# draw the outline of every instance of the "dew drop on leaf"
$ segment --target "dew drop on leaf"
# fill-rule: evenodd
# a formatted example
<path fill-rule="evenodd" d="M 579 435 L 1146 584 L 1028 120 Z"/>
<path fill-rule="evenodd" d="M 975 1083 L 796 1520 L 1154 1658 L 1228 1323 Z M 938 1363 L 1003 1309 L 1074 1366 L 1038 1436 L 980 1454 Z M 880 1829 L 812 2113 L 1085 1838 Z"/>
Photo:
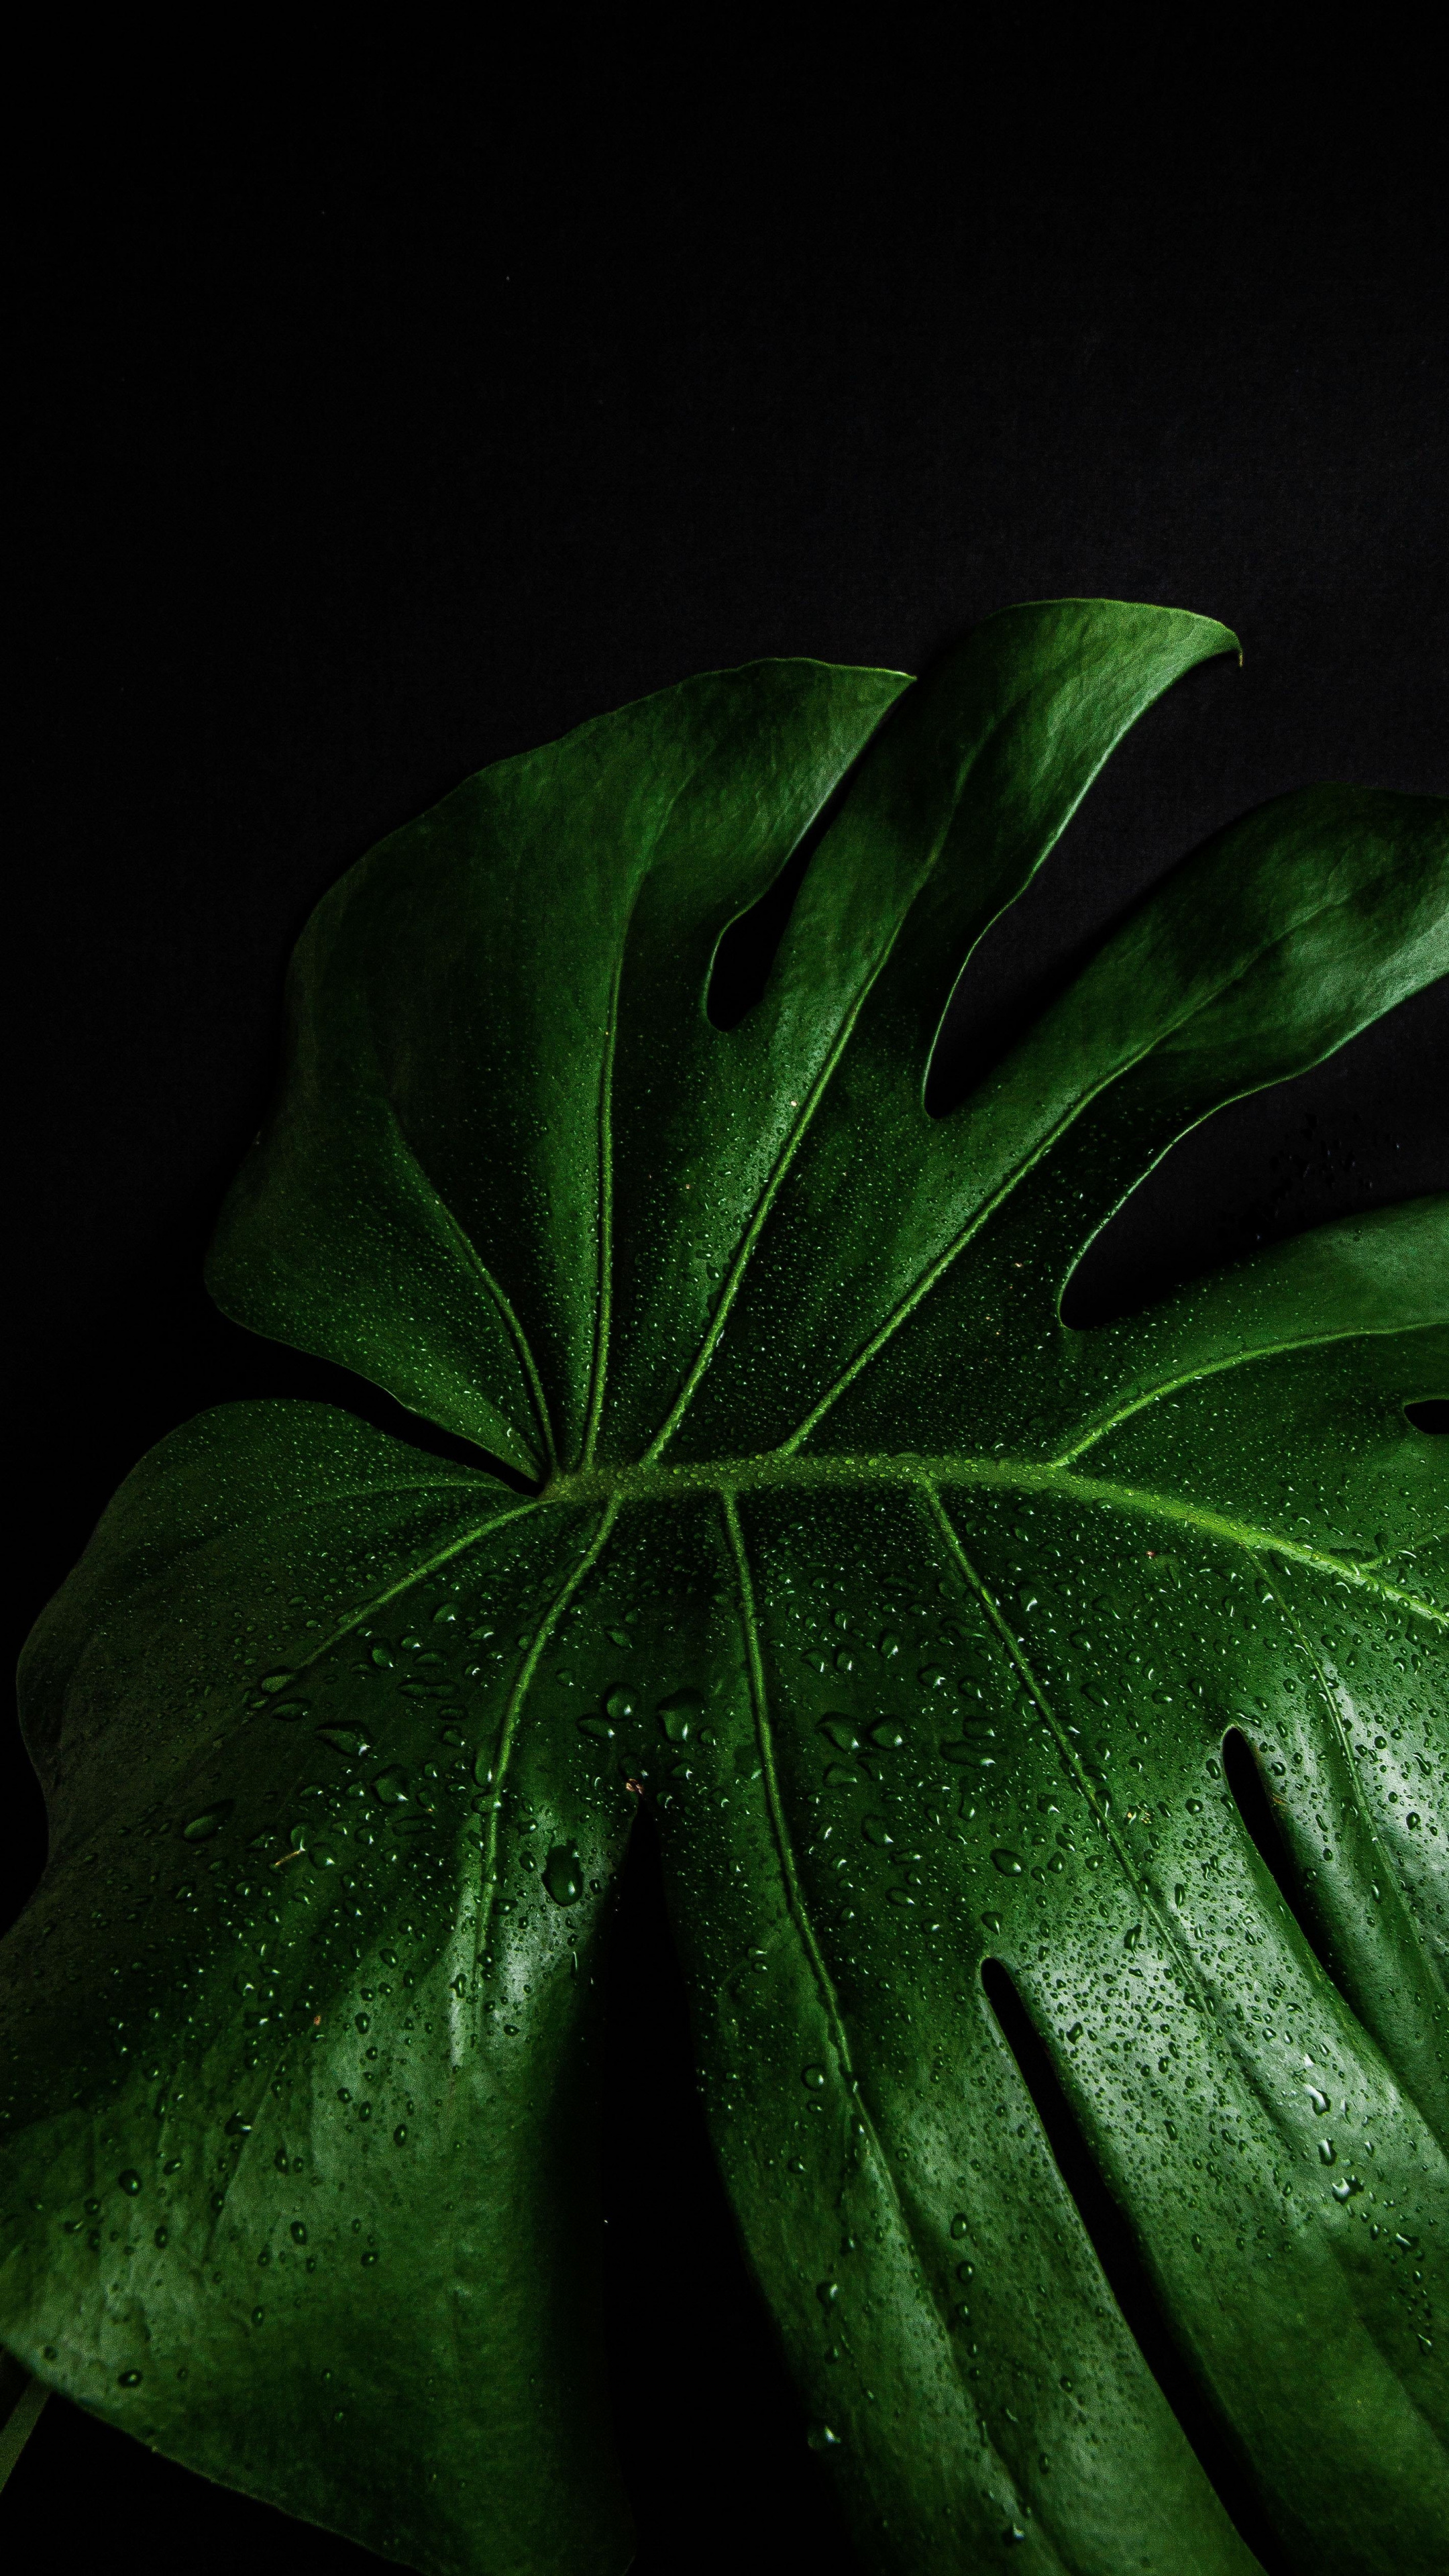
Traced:
<path fill-rule="evenodd" d="M 657 1712 L 663 1732 L 671 1742 L 680 1743 L 686 1740 L 705 1706 L 704 1693 L 690 1688 L 685 1688 L 677 1691 L 660 1703 Z"/>
<path fill-rule="evenodd" d="M 544 1886 L 550 1898 L 559 1906 L 568 1907 L 579 1901 L 584 1891 L 583 1867 L 576 1846 L 570 1843 L 556 1845 L 550 1850 L 543 1872 Z"/>
<path fill-rule="evenodd" d="M 221 1829 L 234 1809 L 235 1800 L 222 1800 L 188 1820 L 182 1827 L 183 1838 L 193 1843 L 209 1839 Z"/>

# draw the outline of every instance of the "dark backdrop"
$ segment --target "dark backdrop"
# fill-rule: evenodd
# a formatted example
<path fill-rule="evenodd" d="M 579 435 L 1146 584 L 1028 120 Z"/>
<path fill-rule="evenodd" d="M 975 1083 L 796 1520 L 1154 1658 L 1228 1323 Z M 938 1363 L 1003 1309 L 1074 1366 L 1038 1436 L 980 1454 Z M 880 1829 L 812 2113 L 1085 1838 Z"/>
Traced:
<path fill-rule="evenodd" d="M 36 96 L 21 383 L 19 836 L 10 886 L 10 999 L 20 1024 L 11 1137 L 16 1644 L 139 1452 L 203 1404 L 249 1392 L 339 1393 L 385 1421 L 383 1400 L 222 1323 L 199 1286 L 207 1226 L 267 1094 L 285 957 L 315 898 L 362 849 L 481 765 L 693 671 L 782 652 L 919 669 L 980 616 L 1021 598 L 1104 593 L 1209 611 L 1240 631 L 1246 659 L 1199 674 L 1144 722 L 1035 888 L 973 966 L 960 1036 L 968 1055 L 1000 1040 L 1120 908 L 1219 822 L 1316 777 L 1443 791 L 1447 787 L 1443 345 L 1430 160 L 1410 121 L 1412 65 L 1392 118 L 1351 78 L 1331 117 L 1269 105 L 1260 134 L 1226 134 L 1207 89 L 1158 90 L 1150 59 L 1044 121 L 1034 74 L 962 73 L 926 12 L 902 53 L 828 80 L 807 43 L 672 67 L 597 50 L 563 95 L 549 51 L 420 69 L 366 56 L 341 85 L 325 69 L 104 65 L 90 93 Z M 639 1842 L 615 1937 L 607 2162 L 615 2389 L 647 2576 L 783 2555 L 796 2567 L 852 2562 L 734 2242 L 692 2093 L 682 1991 L 669 1961 L 653 1854 Z M 1408 1006 L 1313 1076 L 1216 1119 L 1170 1159 L 1086 1265 L 1076 1311 L 1103 1316 L 1271 1234 L 1449 1181 L 1449 1039 L 1442 992 Z M 0 2506 L 0 2525 L 70 2567 L 142 2535 L 149 2568 L 363 2569 L 367 2555 L 223 2494 L 53 2401 Z M 0 1905 L 18 1911 L 44 1859 L 41 1805 L 11 1725 L 5 1735 Z"/>

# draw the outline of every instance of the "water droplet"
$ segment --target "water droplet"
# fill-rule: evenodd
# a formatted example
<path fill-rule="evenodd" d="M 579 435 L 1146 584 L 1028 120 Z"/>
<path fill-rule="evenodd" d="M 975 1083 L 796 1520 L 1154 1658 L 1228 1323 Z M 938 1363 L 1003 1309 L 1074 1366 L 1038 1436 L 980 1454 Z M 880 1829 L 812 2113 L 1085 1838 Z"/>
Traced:
<path fill-rule="evenodd" d="M 869 1739 L 872 1745 L 881 1750 L 899 1749 L 905 1740 L 902 1730 L 892 1721 L 882 1721 L 869 1728 Z"/>
<path fill-rule="evenodd" d="M 1336 2152 L 1333 2142 L 1328 2139 L 1321 2139 L 1318 2144 L 1318 2153 L 1319 2161 L 1326 2167 L 1334 2165 L 1336 2161 Z"/>
<path fill-rule="evenodd" d="M 257 2305 L 251 2312 L 251 2320 L 253 2324 L 259 2326 L 264 2320 L 265 2311 L 263 2307 Z"/>
<path fill-rule="evenodd" d="M 1003 1919 L 1000 1913 L 994 1910 L 984 1911 L 981 1917 L 982 1924 L 989 1931 L 994 1933 L 999 1932 L 1002 1928 Z"/>
<path fill-rule="evenodd" d="M 355 2014 L 355 2027 L 359 2032 L 364 2034 L 370 2029 L 370 2015 L 364 2011 Z"/>
<path fill-rule="evenodd" d="M 190 1842 L 197 1842 L 210 1838 L 222 1828 L 235 1806 L 235 1800 L 222 1800 L 183 1824 L 182 1835 Z"/>
<path fill-rule="evenodd" d="M 957 2213 L 952 2217 L 949 2227 L 949 2235 L 955 2241 L 963 2241 L 969 2233 L 969 2222 L 965 2213 Z"/>
<path fill-rule="evenodd" d="M 889 1659 L 898 1655 L 901 1650 L 902 1640 L 897 1632 L 887 1629 L 878 1637 L 878 1649 L 883 1656 Z"/>
<path fill-rule="evenodd" d="M 543 1872 L 544 1886 L 551 1899 L 560 1906 L 567 1907 L 577 1903 L 584 1892 L 583 1866 L 576 1846 L 570 1843 L 556 1845 L 550 1850 Z"/>
<path fill-rule="evenodd" d="M 868 1815 L 863 1819 L 861 1830 L 864 1838 L 877 1847 L 887 1847 L 893 1844 L 894 1838 L 886 1819 L 877 1815 Z"/>
<path fill-rule="evenodd" d="M 317 1732 L 320 1738 L 338 1751 L 358 1759 L 370 1749 L 370 1739 L 360 1727 L 337 1725 L 319 1728 Z"/>
<path fill-rule="evenodd" d="M 598 1715 L 587 1715 L 577 1721 L 580 1731 L 591 1737 L 601 1741 L 614 1741 L 615 1729 L 606 1718 Z"/>
<path fill-rule="evenodd" d="M 831 2307 L 838 2299 L 839 2291 L 838 2282 L 827 2280 L 817 2284 L 816 2293 L 817 2300 L 825 2307 Z"/>
<path fill-rule="evenodd" d="M 819 1722 L 818 1729 L 838 1751 L 848 1753 L 858 1750 L 860 1741 L 858 1732 L 853 1722 L 847 1717 L 840 1715 L 828 1715 Z"/>
<path fill-rule="evenodd" d="M 1316 2087 L 1310 2085 L 1306 2087 L 1310 2104 L 1315 2114 L 1321 2117 L 1327 2115 L 1331 2107 L 1329 2097 Z"/>
<path fill-rule="evenodd" d="M 660 1704 L 657 1712 L 661 1728 L 670 1742 L 679 1743 L 686 1741 L 705 1706 L 704 1694 L 694 1689 L 680 1689 Z"/>
<path fill-rule="evenodd" d="M 384 1643 L 374 1644 L 370 1651 L 370 1659 L 373 1665 L 380 1669 L 391 1669 L 394 1664 L 394 1656 L 391 1648 Z"/>
<path fill-rule="evenodd" d="M 163 2249 L 169 2241 L 169 2229 L 164 2223 L 155 2228 L 153 2241 L 158 2249 Z"/>
<path fill-rule="evenodd" d="M 294 1673 L 290 1668 L 274 1670 L 260 1677 L 257 1686 L 259 1691 L 270 1696 L 276 1696 L 288 1689 L 295 1677 Z"/>
<path fill-rule="evenodd" d="M 1001 1875 L 1008 1877 L 1015 1877 L 1023 1874 L 1023 1862 L 1016 1852 L 1007 1848 L 998 1848 L 992 1852 L 991 1858 L 994 1866 Z"/>
<path fill-rule="evenodd" d="M 704 1693 L 699 1690 L 674 1690 L 657 1707 L 657 1717 L 671 1744 L 681 1744 L 704 1712 Z"/>
<path fill-rule="evenodd" d="M 840 2446 L 840 2437 L 828 2424 L 820 2423 L 811 2427 L 807 2434 L 807 2444 L 812 2450 L 819 2451 Z"/>
<path fill-rule="evenodd" d="M 372 1784 L 374 1796 L 384 1807 L 396 1807 L 408 1802 L 410 1792 L 407 1772 L 400 1765 L 390 1765 L 376 1776 Z"/>
<path fill-rule="evenodd" d="M 272 1704 L 270 1712 L 274 1718 L 289 1723 L 298 1721 L 309 1714 L 309 1704 L 303 1700 L 295 1698 L 289 1698 Z"/>
<path fill-rule="evenodd" d="M 939 1666 L 928 1666 L 918 1669 L 917 1681 L 924 1690 L 938 1691 L 945 1687 L 948 1677 L 944 1668 Z"/>
<path fill-rule="evenodd" d="M 623 1722 L 634 1715 L 636 1704 L 633 1694 L 622 1686 L 617 1686 L 606 1693 L 603 1704 L 606 1714 L 617 1722 Z M 629 1643 L 626 1637 L 622 1642 Z"/>
<path fill-rule="evenodd" d="M 293 2242 L 299 2246 L 304 2245 L 307 2241 L 307 2229 L 304 2222 L 298 2220 L 291 2223 L 290 2232 Z"/>
<path fill-rule="evenodd" d="M 408 2133 L 406 2125 L 400 2123 L 395 2128 L 393 2134 L 394 2143 L 401 2146 L 406 2144 Z"/>
<path fill-rule="evenodd" d="M 133 2388 L 141 2384 L 142 2376 L 140 2370 L 130 2369 L 118 2373 L 118 2385 L 127 2388 Z"/>
<path fill-rule="evenodd" d="M 812 2062 L 804 2066 L 801 2071 L 801 2083 L 810 2091 L 824 2091 L 827 2081 L 826 2069 L 822 2064 Z"/>
<path fill-rule="evenodd" d="M 230 2137 L 241 2137 L 250 2134 L 252 2123 L 238 2111 L 231 2115 L 225 2125 L 224 2134 Z"/>

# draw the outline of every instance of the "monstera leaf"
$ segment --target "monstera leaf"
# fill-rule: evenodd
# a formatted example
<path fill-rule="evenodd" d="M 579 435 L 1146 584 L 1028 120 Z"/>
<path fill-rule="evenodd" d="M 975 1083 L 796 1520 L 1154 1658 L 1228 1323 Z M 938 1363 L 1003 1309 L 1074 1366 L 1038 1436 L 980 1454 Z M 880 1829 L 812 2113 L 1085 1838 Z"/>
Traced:
<path fill-rule="evenodd" d="M 1446 1204 L 1329 1226 L 1097 1331 L 1067 1329 L 1059 1300 L 1084 1246 L 1173 1140 L 1223 1102 L 1307 1068 L 1446 965 L 1449 834 L 1438 802 L 1330 787 L 1286 796 L 1233 825 L 1179 868 L 960 1107 L 927 1114 L 928 1059 L 962 961 L 1035 872 L 1123 731 L 1177 675 L 1235 642 L 1202 618 L 1111 603 L 1063 601 L 991 619 L 926 682 L 787 660 L 690 682 L 477 777 L 359 864 L 320 907 L 297 951 L 285 1082 L 221 1219 L 210 1282 L 231 1316 L 362 1374 L 471 1447 L 458 1464 L 321 1403 L 226 1405 L 165 1439 L 131 1475 L 26 1652 L 24 1718 L 53 1817 L 48 1874 L 9 1943 L 0 2333 L 18 2363 L 173 2457 L 423 2570 L 614 2571 L 630 2551 L 602 2374 L 594 2154 L 601 1946 L 630 1822 L 654 1809 L 715 2142 L 744 2243 L 871 2566 L 1221 2576 L 1257 2563 L 1123 2318 L 1008 2039 L 1028 2025 L 1140 2260 L 1184 2371 L 1292 2569 L 1429 2571 L 1449 2531 L 1444 2334 L 1430 2304 L 1447 2255 L 1445 1452 L 1404 1410 L 1446 1389 Z M 761 999 L 727 1031 L 705 1009 L 717 943 L 819 832 Z M 1223 1775 L 1227 1740 L 1257 1754 L 1280 1854 L 1270 1872 Z"/>

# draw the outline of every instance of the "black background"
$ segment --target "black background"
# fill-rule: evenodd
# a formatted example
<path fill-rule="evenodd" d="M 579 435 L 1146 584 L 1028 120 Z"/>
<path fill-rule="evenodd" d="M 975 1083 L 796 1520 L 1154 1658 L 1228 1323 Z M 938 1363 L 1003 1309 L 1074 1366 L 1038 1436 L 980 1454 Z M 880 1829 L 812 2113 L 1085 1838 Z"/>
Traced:
<path fill-rule="evenodd" d="M 262 1391 L 336 1394 L 387 1421 L 385 1401 L 222 1323 L 198 1279 L 209 1219 L 267 1097 L 285 957 L 315 898 L 364 847 L 482 765 L 691 672 L 782 652 L 919 669 L 986 612 L 1020 599 L 1098 593 L 1192 607 L 1235 626 L 1246 655 L 1194 677 L 1143 723 L 1033 890 L 972 966 L 957 1023 L 964 1066 L 1004 1037 L 1110 920 L 1213 827 L 1279 790 L 1321 777 L 1437 792 L 1447 787 L 1443 322 L 1429 136 L 1414 125 L 1415 67 L 1386 89 L 1350 65 L 1329 109 L 1283 82 L 1252 129 L 1224 118 L 1231 80 L 1161 78 L 1154 57 L 1062 76 L 1048 116 L 1039 67 L 968 66 L 952 49 L 966 22 L 927 11 L 889 52 L 843 72 L 807 38 L 576 55 L 561 26 L 518 51 L 403 64 L 350 42 L 348 63 L 103 63 L 80 98 L 58 67 L 33 96 L 20 397 L 18 839 L 10 878 L 12 1411 L 16 1644 L 138 1453 L 206 1402 Z M 692 2095 L 683 1994 L 668 1958 L 653 1855 L 639 1841 L 617 1928 L 606 2142 L 614 2387 L 640 2532 L 639 2573 L 853 2562 L 735 2244 Z M 1261 1239 L 1449 1180 L 1449 1037 L 1441 987 L 1293 1086 L 1219 1116 L 1154 1176 L 1078 1277 L 1075 1314 L 1104 1317 Z M 226 2495 L 53 2401 L 0 2505 L 0 2527 L 69 2567 L 133 2538 L 151 2568 L 362 2569 L 368 2555 Z M 12 1727 L 5 1737 L 0 1906 L 18 1912 L 44 1859 L 41 1804 Z"/>

